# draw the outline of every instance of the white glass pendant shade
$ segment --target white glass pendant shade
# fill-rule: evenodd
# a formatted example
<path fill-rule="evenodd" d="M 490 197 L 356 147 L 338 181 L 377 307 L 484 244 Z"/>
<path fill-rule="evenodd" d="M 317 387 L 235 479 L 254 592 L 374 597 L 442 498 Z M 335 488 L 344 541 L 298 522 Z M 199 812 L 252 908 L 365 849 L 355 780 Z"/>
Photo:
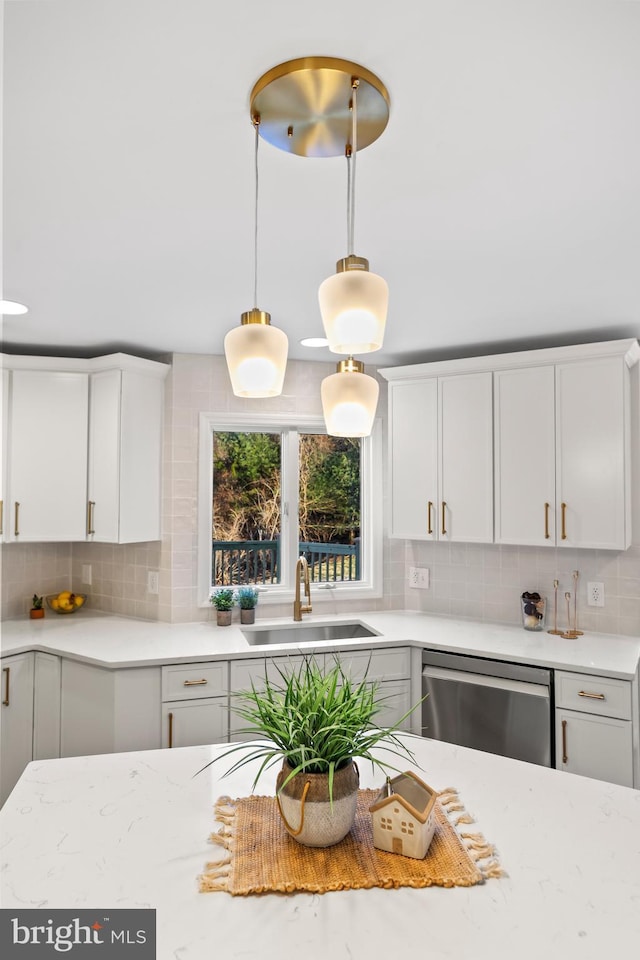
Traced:
<path fill-rule="evenodd" d="M 377 381 L 364 373 L 364 364 L 350 358 L 338 364 L 338 372 L 324 379 L 321 385 L 321 397 L 324 417 L 328 434 L 333 436 L 348 437 L 364 437 L 371 433 L 377 405 L 379 390 Z"/>
<path fill-rule="evenodd" d="M 269 315 L 257 310 L 242 315 L 242 324 L 229 331 L 225 336 L 224 345 L 226 360 L 233 391 L 236 396 L 247 398 L 262 398 L 278 396 L 282 392 L 287 360 L 288 338 L 282 330 L 271 326 L 268 319 L 244 319 L 254 317 L 269 318 Z"/>
<path fill-rule="evenodd" d="M 367 267 L 348 268 L 329 277 L 322 282 L 319 289 L 319 303 L 325 332 L 332 352 L 345 354 L 366 353 L 380 349 L 383 343 L 388 305 L 388 285 L 382 277 L 368 271 Z"/>

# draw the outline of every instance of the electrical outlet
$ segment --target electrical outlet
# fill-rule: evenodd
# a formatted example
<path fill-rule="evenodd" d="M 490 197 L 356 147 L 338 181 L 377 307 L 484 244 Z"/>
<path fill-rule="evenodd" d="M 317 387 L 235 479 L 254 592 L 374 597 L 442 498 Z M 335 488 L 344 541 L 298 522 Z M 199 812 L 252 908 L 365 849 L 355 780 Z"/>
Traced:
<path fill-rule="evenodd" d="M 587 602 L 589 606 L 600 607 L 604 607 L 605 605 L 604 583 L 600 582 L 587 582 Z"/>
<path fill-rule="evenodd" d="M 158 595 L 159 593 L 159 573 L 156 571 L 148 571 L 147 587 L 147 591 L 149 594 Z"/>
<path fill-rule="evenodd" d="M 429 589 L 429 568 L 411 567 L 410 566 L 408 579 L 410 587 L 418 589 Z"/>
<path fill-rule="evenodd" d="M 92 584 L 92 568 L 91 564 L 82 564 L 82 577 L 81 581 L 83 584 L 90 585 Z"/>

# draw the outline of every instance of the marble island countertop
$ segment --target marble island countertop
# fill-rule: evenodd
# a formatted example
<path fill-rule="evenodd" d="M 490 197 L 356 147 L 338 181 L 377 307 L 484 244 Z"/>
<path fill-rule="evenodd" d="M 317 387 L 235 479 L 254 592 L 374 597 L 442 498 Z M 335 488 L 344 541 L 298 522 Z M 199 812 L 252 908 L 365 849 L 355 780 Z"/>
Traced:
<path fill-rule="evenodd" d="M 603 956 L 632 956 L 640 940 L 640 792 L 434 741 L 411 738 L 419 773 L 435 790 L 453 786 L 476 821 L 475 826 L 493 845 L 507 876 L 469 888 L 379 889 L 310 894 L 232 897 L 226 893 L 198 893 L 197 876 L 216 854 L 206 840 L 213 828 L 212 804 L 219 795 L 243 796 L 249 792 L 253 773 L 249 768 L 222 779 L 228 761 L 193 774 L 225 747 L 211 746 L 31 762 L 0 813 L 3 908 L 83 908 L 154 907 L 157 912 L 158 960 L 209 960 L 213 956 L 251 960 L 376 960 L 397 955 L 445 960 L 540 960 L 541 956 L 566 960 L 602 960 Z M 378 786 L 382 775 L 361 764 L 361 786 Z M 259 784 L 260 793 L 271 793 L 276 772 L 267 772 Z"/>
<path fill-rule="evenodd" d="M 108 668 L 129 667 L 306 652 L 316 649 L 331 651 L 393 645 L 412 645 L 576 671 L 629 679 L 636 677 L 640 660 L 640 638 L 601 634 L 586 634 L 576 639 L 566 639 L 543 632 L 529 632 L 516 625 L 483 623 L 434 616 L 408 611 L 363 611 L 352 615 L 308 616 L 298 626 L 287 620 L 258 619 L 255 627 L 281 626 L 286 627 L 339 623 L 356 621 L 369 627 L 377 635 L 369 638 L 316 643 L 251 645 L 239 624 L 221 628 L 212 621 L 179 624 L 131 619 L 85 610 L 71 616 L 49 616 L 42 620 L 9 620 L 2 624 L 2 656 L 36 649 Z"/>

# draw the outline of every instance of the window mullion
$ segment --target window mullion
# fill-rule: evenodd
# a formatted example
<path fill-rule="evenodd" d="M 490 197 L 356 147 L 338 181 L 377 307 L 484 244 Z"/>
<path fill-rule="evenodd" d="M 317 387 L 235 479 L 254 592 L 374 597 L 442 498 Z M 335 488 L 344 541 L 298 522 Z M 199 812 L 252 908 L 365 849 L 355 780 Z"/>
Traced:
<path fill-rule="evenodd" d="M 280 573 L 280 581 L 282 586 L 286 588 L 293 588 L 293 572 L 298 553 L 298 518 L 299 496 L 298 464 L 299 456 L 299 435 L 296 429 L 282 431 L 282 513 L 281 524 L 282 556 L 282 567 Z"/>

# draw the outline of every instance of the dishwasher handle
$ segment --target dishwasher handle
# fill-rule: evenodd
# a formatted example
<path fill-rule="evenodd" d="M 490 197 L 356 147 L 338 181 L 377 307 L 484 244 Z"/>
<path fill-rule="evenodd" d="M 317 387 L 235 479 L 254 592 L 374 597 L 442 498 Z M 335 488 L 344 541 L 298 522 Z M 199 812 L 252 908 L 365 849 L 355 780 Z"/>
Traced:
<path fill-rule="evenodd" d="M 451 669 L 429 666 L 425 666 L 422 672 L 424 694 L 424 679 L 431 679 L 449 681 L 487 687 L 549 699 L 550 695 L 549 687 L 541 684 L 471 673 Z"/>

